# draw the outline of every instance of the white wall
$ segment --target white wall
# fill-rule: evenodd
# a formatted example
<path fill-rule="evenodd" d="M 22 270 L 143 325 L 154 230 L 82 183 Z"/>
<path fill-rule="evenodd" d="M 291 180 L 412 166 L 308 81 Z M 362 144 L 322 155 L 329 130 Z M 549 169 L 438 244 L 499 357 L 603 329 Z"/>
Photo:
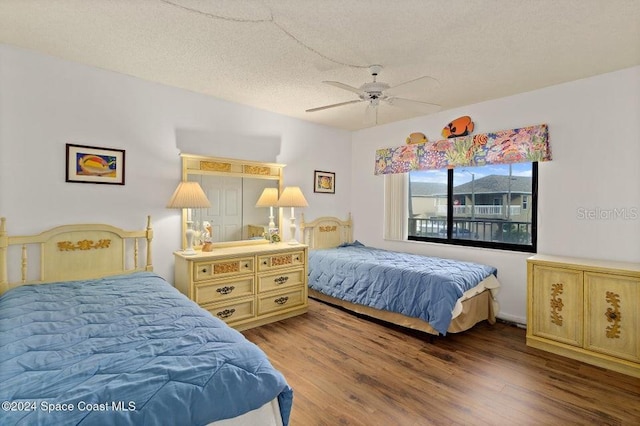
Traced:
<path fill-rule="evenodd" d="M 498 268 L 502 288 L 498 298 L 501 305 L 500 317 L 522 323 L 526 322 L 526 259 L 529 254 L 424 243 L 385 241 L 382 236 L 383 212 L 383 176 L 373 176 L 375 149 L 402 145 L 410 132 L 424 132 L 431 141 L 441 139 L 440 131 L 451 120 L 462 115 L 470 115 L 476 124 L 475 132 L 480 133 L 544 123 L 548 123 L 553 161 L 539 164 L 538 253 L 640 262 L 640 66 L 629 69 L 451 110 L 428 116 L 355 132 L 353 136 L 352 175 L 352 210 L 354 217 L 355 237 L 366 244 L 391 249 L 431 255 L 445 256 L 490 264 Z M 615 217 L 614 208 L 625 215 Z M 596 214 L 595 220 L 584 218 Z"/>
<path fill-rule="evenodd" d="M 153 259 L 156 272 L 173 282 L 173 252 L 181 245 L 179 212 L 164 208 L 181 177 L 178 142 L 202 154 L 284 163 L 285 185 L 296 185 L 301 187 L 310 205 L 305 211 L 310 217 L 325 215 L 345 216 L 349 210 L 351 165 L 350 133 L 185 91 L 7 46 L 0 44 L 0 216 L 6 217 L 10 236 L 37 233 L 54 226 L 71 223 L 108 223 L 128 229 L 143 229 L 147 215 L 151 215 L 155 232 Z M 65 143 L 126 149 L 126 186 L 65 183 Z M 313 194 L 313 169 L 336 171 L 336 195 Z M 284 238 L 288 238 L 288 226 L 284 226 Z"/>

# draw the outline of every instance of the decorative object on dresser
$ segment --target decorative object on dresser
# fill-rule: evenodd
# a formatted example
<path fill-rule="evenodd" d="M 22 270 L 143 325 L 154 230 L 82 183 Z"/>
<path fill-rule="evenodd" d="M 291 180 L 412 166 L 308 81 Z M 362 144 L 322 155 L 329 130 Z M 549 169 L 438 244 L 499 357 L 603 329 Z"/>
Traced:
<path fill-rule="evenodd" d="M 269 219 L 268 228 L 272 229 L 276 227 L 274 220 L 273 207 L 277 205 L 278 199 L 278 188 L 265 188 L 262 193 L 255 205 L 257 207 L 269 207 Z"/>
<path fill-rule="evenodd" d="M 181 252 L 175 252 L 175 285 L 178 290 L 220 319 L 236 329 L 241 330 L 265 324 L 305 313 L 308 307 L 307 296 L 307 265 L 308 249 L 306 245 L 299 244 L 294 247 L 285 243 L 251 245 L 221 248 L 212 253 L 199 253 L 194 256 L 186 256 Z"/>
<path fill-rule="evenodd" d="M 202 230 L 203 239 L 202 252 L 209 252 L 213 250 L 212 242 L 213 240 L 212 232 L 212 228 L 211 224 L 207 221 L 203 221 L 203 232 Z"/>
<path fill-rule="evenodd" d="M 203 208 L 210 207 L 211 205 L 200 185 L 196 182 L 188 182 L 184 181 L 179 183 L 168 204 L 167 208 L 187 209 L 186 223 L 187 225 L 185 235 L 187 245 L 182 254 L 189 255 L 195 255 L 196 253 L 193 247 L 195 232 L 192 227 L 193 222 L 191 208 Z"/>
<path fill-rule="evenodd" d="M 640 264 L 634 263 L 606 261 L 544 255 L 536 255 L 527 259 L 528 280 L 527 345 L 640 378 Z"/>
<path fill-rule="evenodd" d="M 285 188 L 280 197 L 277 204 L 278 207 L 291 207 L 290 226 L 290 237 L 289 244 L 293 245 L 298 244 L 296 237 L 296 229 L 294 207 L 308 207 L 308 204 L 300 188 L 295 186 Z"/>

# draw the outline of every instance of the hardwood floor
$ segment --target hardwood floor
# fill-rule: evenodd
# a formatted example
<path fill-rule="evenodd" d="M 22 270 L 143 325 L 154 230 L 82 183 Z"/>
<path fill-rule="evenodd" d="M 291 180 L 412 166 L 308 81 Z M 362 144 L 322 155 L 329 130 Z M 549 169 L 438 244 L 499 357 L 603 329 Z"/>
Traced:
<path fill-rule="evenodd" d="M 311 299 L 308 314 L 244 331 L 243 334 L 266 352 L 274 366 L 282 372 L 294 391 L 291 426 L 328 425 L 565 425 L 573 424 L 616 425 L 640 425 L 640 379 L 620 374 L 528 347 L 525 343 L 525 330 L 501 322 L 492 326 L 483 322 L 467 332 L 439 337 L 430 344 L 428 335 L 371 321 Z"/>

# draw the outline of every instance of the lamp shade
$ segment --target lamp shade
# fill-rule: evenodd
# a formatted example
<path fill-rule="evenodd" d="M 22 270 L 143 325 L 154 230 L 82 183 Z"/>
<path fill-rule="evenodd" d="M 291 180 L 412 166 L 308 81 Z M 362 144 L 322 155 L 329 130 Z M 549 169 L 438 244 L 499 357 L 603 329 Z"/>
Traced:
<path fill-rule="evenodd" d="M 196 182 L 188 182 L 184 181 L 179 184 L 167 205 L 168 208 L 201 208 L 210 207 L 211 205 L 200 185 Z"/>
<path fill-rule="evenodd" d="M 278 188 L 265 188 L 262 193 L 257 202 L 255 206 L 258 207 L 269 207 L 276 206 L 278 199 Z"/>
<path fill-rule="evenodd" d="M 308 204 L 300 188 L 296 186 L 286 187 L 283 191 L 276 205 L 276 206 L 281 207 L 308 207 Z"/>

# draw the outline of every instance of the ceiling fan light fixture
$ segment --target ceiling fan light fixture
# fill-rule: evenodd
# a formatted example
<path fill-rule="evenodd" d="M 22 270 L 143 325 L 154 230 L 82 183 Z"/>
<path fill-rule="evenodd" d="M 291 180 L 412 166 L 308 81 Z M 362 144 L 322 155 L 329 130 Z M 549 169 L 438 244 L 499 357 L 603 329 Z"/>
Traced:
<path fill-rule="evenodd" d="M 366 93 L 377 93 L 379 94 L 391 87 L 387 84 L 382 82 L 370 82 L 368 83 L 364 83 L 360 88 L 360 90 Z"/>
<path fill-rule="evenodd" d="M 369 70 L 373 80 L 374 81 L 366 82 L 358 88 L 342 83 L 334 81 L 326 81 L 322 82 L 338 88 L 352 92 L 357 94 L 359 99 L 305 110 L 308 112 L 313 112 L 358 102 L 368 102 L 365 114 L 365 121 L 374 124 L 378 123 L 377 114 L 380 101 L 384 101 L 393 106 L 403 108 L 417 109 L 426 113 L 431 113 L 435 110 L 439 109 L 439 105 L 421 101 L 396 97 L 395 89 L 390 94 L 385 91 L 401 86 L 416 82 L 422 79 L 430 79 L 435 80 L 432 77 L 424 76 L 393 86 L 386 83 L 377 81 L 377 75 L 384 68 L 380 65 L 370 65 Z"/>

